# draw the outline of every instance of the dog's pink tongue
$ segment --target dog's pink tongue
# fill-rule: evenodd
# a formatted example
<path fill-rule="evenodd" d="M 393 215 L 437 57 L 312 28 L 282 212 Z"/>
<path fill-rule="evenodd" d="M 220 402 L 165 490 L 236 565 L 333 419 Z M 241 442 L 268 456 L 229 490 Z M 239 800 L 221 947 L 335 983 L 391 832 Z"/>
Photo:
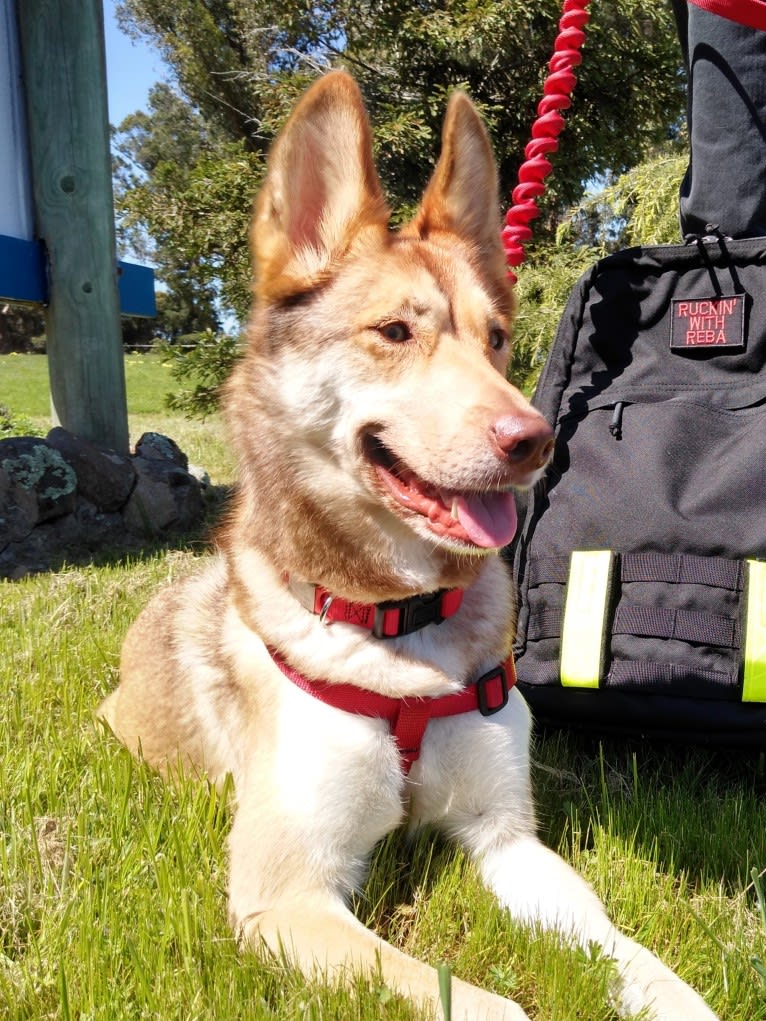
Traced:
<path fill-rule="evenodd" d="M 517 526 L 517 518 L 515 502 L 511 492 L 496 492 L 481 494 L 461 495 L 456 498 L 455 507 L 458 519 L 473 543 L 480 547 L 487 548 L 500 547 L 508 544 L 514 537 Z"/>
<path fill-rule="evenodd" d="M 393 495 L 405 508 L 416 512 L 427 519 L 431 528 L 437 535 L 469 542 L 480 548 L 498 548 L 508 544 L 516 533 L 517 517 L 514 498 L 511 492 L 459 493 L 453 490 L 441 490 L 429 484 L 410 471 L 400 471 L 396 476 L 383 466 L 377 466 L 378 475 Z"/>

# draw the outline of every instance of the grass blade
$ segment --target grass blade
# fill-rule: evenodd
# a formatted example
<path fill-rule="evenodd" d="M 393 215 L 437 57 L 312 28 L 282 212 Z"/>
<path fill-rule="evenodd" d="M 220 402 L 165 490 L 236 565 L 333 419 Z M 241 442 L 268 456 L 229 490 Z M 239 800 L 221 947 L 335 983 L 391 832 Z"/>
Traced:
<path fill-rule="evenodd" d="M 449 965 L 443 962 L 437 967 L 441 1003 L 444 1017 L 444 1021 L 451 1021 L 451 970 Z"/>

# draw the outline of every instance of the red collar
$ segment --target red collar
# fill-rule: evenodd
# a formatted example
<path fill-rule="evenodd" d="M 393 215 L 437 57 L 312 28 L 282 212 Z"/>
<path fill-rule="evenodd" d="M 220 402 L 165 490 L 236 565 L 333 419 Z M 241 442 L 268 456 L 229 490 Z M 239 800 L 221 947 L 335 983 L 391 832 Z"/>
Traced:
<path fill-rule="evenodd" d="M 409 697 L 395 698 L 379 694 L 354 685 L 309 679 L 288 665 L 276 651 L 268 648 L 274 662 L 285 676 L 304 691 L 323 702 L 347 712 L 388 720 L 399 750 L 403 771 L 407 775 L 412 764 L 419 756 L 423 735 L 430 718 L 449 716 L 477 710 L 484 716 L 490 716 L 502 709 L 508 701 L 508 692 L 516 683 L 515 667 L 512 656 L 459 691 L 445 696 L 430 698 Z"/>
<path fill-rule="evenodd" d="M 306 609 L 319 616 L 322 623 L 345 622 L 371 630 L 377 638 L 389 638 L 411 633 L 432 623 L 440 623 L 457 613 L 462 603 L 463 589 L 447 589 L 398 601 L 390 601 L 374 604 L 354 602 L 334 596 L 322 586 L 300 582 L 285 576 L 286 583 L 291 592 Z"/>

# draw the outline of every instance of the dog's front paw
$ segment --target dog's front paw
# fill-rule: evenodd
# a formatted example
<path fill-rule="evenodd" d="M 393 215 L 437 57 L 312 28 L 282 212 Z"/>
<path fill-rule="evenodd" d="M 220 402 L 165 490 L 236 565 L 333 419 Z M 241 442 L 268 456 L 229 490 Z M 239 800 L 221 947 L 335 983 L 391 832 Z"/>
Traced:
<path fill-rule="evenodd" d="M 453 979 L 451 987 L 452 994 L 451 1001 L 451 1018 L 455 1021 L 529 1021 L 528 1015 L 518 1004 L 458 979 Z"/>
<path fill-rule="evenodd" d="M 697 992 L 685 983 L 646 949 L 626 940 L 631 946 L 632 953 L 619 970 L 619 986 L 614 995 L 615 1003 L 620 1014 L 631 1016 L 648 1009 L 648 1016 L 654 1021 L 719 1021 L 718 1017 L 707 1005 Z"/>

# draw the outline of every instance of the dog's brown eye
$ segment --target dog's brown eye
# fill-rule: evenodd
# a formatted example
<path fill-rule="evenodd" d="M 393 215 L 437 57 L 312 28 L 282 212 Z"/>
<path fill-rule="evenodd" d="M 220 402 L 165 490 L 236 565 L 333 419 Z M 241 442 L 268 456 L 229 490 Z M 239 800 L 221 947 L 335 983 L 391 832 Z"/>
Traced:
<path fill-rule="evenodd" d="M 497 328 L 493 328 L 489 334 L 489 344 L 492 350 L 499 351 L 503 348 L 507 340 L 507 336 L 504 330 Z"/>
<path fill-rule="evenodd" d="M 400 321 L 395 321 L 379 325 L 378 330 L 386 340 L 397 343 L 403 342 L 411 339 L 412 335 L 407 325 Z"/>

